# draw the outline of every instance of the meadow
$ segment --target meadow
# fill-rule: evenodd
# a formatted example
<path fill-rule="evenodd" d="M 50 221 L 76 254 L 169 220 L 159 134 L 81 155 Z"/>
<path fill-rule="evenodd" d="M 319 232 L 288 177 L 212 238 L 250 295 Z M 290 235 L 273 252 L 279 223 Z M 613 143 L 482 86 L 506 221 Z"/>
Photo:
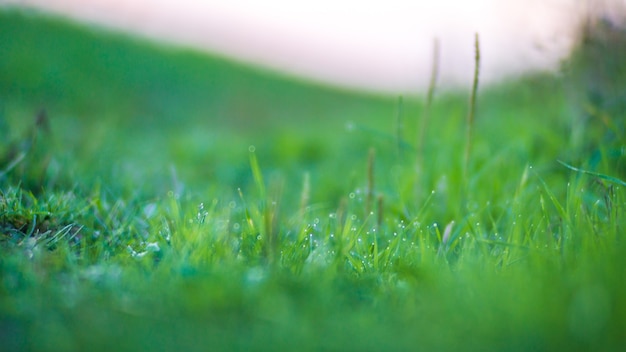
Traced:
<path fill-rule="evenodd" d="M 602 21 L 582 32 L 579 46 L 558 73 L 537 73 L 487 87 L 478 84 L 474 100 L 470 81 L 466 90 L 438 91 L 431 97 L 395 97 L 339 90 L 279 76 L 220 58 L 16 9 L 0 7 L 0 350 L 66 351 L 79 350 L 476 350 L 487 351 L 620 350 L 626 343 L 626 245 L 624 238 L 626 195 L 625 129 L 626 32 Z"/>

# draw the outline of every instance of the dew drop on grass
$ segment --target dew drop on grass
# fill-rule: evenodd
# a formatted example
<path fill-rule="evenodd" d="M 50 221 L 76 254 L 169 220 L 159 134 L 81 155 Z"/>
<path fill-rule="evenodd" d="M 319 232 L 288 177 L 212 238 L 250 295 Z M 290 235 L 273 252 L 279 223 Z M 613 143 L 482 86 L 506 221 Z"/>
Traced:
<path fill-rule="evenodd" d="M 149 242 L 151 243 L 147 243 L 145 247 L 145 250 L 151 252 L 159 252 L 160 250 L 160 248 L 157 242 Z"/>
<path fill-rule="evenodd" d="M 354 194 L 356 193 L 352 192 L 349 194 L 349 198 L 352 199 L 354 199 L 356 195 Z"/>
<path fill-rule="evenodd" d="M 250 153 L 254 153 L 256 149 L 254 145 L 250 145 L 248 148 L 248 149 Z"/>
<path fill-rule="evenodd" d="M 229 208 L 234 209 L 236 208 L 236 203 L 235 201 L 231 201 L 230 203 L 229 201 Z"/>
<path fill-rule="evenodd" d="M 146 219 L 149 219 L 155 215 L 157 209 L 157 205 L 154 203 L 150 203 L 143 207 L 143 214 Z"/>

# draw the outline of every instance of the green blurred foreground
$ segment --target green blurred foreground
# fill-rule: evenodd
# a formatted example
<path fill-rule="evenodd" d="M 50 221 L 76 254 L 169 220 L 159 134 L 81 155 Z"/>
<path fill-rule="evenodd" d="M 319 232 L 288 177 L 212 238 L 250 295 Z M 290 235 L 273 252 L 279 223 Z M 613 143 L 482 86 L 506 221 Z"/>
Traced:
<path fill-rule="evenodd" d="M 0 11 L 0 350 L 482 350 L 621 350 L 626 344 L 626 284 L 624 114 L 626 81 L 624 31 L 602 22 L 582 34 L 580 47 L 558 77 L 543 74 L 479 91 L 468 163 L 464 162 L 469 91 L 437 96 L 430 108 L 413 98 L 400 103 L 394 99 L 341 92 L 290 81 L 191 52 L 163 47 L 6 8 Z"/>

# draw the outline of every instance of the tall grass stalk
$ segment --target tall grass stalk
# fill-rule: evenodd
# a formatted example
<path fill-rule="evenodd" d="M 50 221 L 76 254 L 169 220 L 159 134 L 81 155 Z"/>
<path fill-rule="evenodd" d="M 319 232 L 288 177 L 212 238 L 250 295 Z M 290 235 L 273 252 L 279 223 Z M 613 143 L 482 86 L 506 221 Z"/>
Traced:
<path fill-rule="evenodd" d="M 469 106 L 469 110 L 466 121 L 466 141 L 463 164 L 463 177 L 465 184 L 466 192 L 469 185 L 469 164 L 472 146 L 473 131 L 476 111 L 476 100 L 479 80 L 480 68 L 480 61 L 481 57 L 480 52 L 480 45 L 478 32 L 475 35 L 475 64 L 474 75 Z"/>
<path fill-rule="evenodd" d="M 404 128 L 403 117 L 403 97 L 399 96 L 397 101 L 396 118 L 396 136 L 397 152 L 399 157 L 402 157 L 403 153 L 403 132 Z"/>
<path fill-rule="evenodd" d="M 377 204 L 378 202 L 377 209 L 378 210 L 377 217 L 377 221 L 376 228 L 380 231 L 384 218 L 384 199 L 383 195 L 379 195 L 377 199 Z"/>
<path fill-rule="evenodd" d="M 373 209 L 373 203 L 375 183 L 375 149 L 371 148 L 369 151 L 367 167 L 367 175 L 368 179 L 366 201 L 365 212 L 365 216 L 368 217 Z"/>
<path fill-rule="evenodd" d="M 265 247 L 265 252 L 267 259 L 270 264 L 274 264 L 276 261 L 276 254 L 279 243 L 280 206 L 284 185 L 284 181 L 281 179 L 274 179 L 270 184 L 270 192 L 266 201 L 264 212 L 264 222 L 266 239 L 264 243 Z"/>
<path fill-rule="evenodd" d="M 303 179 L 303 184 L 301 193 L 300 198 L 300 217 L 303 222 L 306 214 L 307 208 L 309 206 L 310 198 L 310 173 L 305 171 Z"/>
<path fill-rule="evenodd" d="M 438 38 L 433 39 L 433 52 L 431 72 L 422 121 L 421 125 L 418 131 L 417 149 L 418 165 L 421 167 L 423 156 L 423 152 L 425 141 L 425 137 L 432 111 L 432 104 L 437 84 L 439 73 L 440 50 L 440 46 Z"/>

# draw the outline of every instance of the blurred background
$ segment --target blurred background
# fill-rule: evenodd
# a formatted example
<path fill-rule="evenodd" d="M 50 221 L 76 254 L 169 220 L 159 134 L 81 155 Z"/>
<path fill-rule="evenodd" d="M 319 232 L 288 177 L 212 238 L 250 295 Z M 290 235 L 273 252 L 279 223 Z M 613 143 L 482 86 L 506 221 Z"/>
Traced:
<path fill-rule="evenodd" d="M 332 0 L 302 1 L 272 0 L 259 1 L 243 0 L 0 0 L 0 3 L 30 6 L 84 21 L 206 51 L 310 80 L 355 89 L 395 94 L 424 91 L 430 73 L 434 37 L 440 41 L 440 82 L 447 87 L 468 87 L 473 71 L 473 37 L 479 32 L 483 55 L 481 81 L 492 82 L 531 71 L 554 70 L 569 53 L 575 43 L 575 31 L 587 15 L 599 12 L 604 14 L 623 13 L 624 1 L 558 0 L 526 0 L 420 1 L 390 0 L 382 1 Z"/>
<path fill-rule="evenodd" d="M 599 0 L 351 1 L 309 1 L 91 0 L 0 0 L 0 139 L 17 141 L 12 145 L 0 146 L 0 165 L 11 165 L 29 150 L 34 134 L 51 131 L 40 146 L 45 161 L 35 173 L 32 168 L 14 173 L 23 186 L 30 179 L 31 189 L 41 189 L 41 183 L 71 185 L 75 179 L 134 178 L 125 183 L 133 191 L 140 185 L 168 190 L 180 184 L 227 184 L 230 190 L 250 182 L 249 146 L 256 150 L 264 170 L 286 172 L 299 188 L 303 170 L 309 170 L 312 184 L 327 184 L 328 194 L 315 194 L 320 199 L 339 199 L 345 189 L 354 189 L 359 173 L 340 180 L 323 170 L 341 170 L 345 162 L 336 156 L 338 150 L 365 166 L 368 148 L 374 147 L 382 155 L 410 156 L 419 148 L 442 169 L 431 169 L 433 176 L 446 173 L 448 165 L 437 161 L 442 145 L 460 151 L 458 133 L 465 117 L 474 68 L 474 35 L 480 34 L 481 56 L 480 92 L 477 103 L 483 133 L 507 146 L 531 117 L 541 121 L 522 145 L 520 155 L 533 151 L 542 158 L 560 153 L 565 143 L 553 138 L 555 131 L 565 127 L 571 149 L 585 156 L 602 144 L 622 158 L 626 104 L 626 38 L 624 0 Z M 431 128 L 425 132 L 429 102 L 423 98 L 430 79 L 435 37 L 440 44 L 439 95 L 433 100 Z M 406 97 L 400 109 L 397 95 Z M 147 173 L 154 182 L 145 182 Z"/>

